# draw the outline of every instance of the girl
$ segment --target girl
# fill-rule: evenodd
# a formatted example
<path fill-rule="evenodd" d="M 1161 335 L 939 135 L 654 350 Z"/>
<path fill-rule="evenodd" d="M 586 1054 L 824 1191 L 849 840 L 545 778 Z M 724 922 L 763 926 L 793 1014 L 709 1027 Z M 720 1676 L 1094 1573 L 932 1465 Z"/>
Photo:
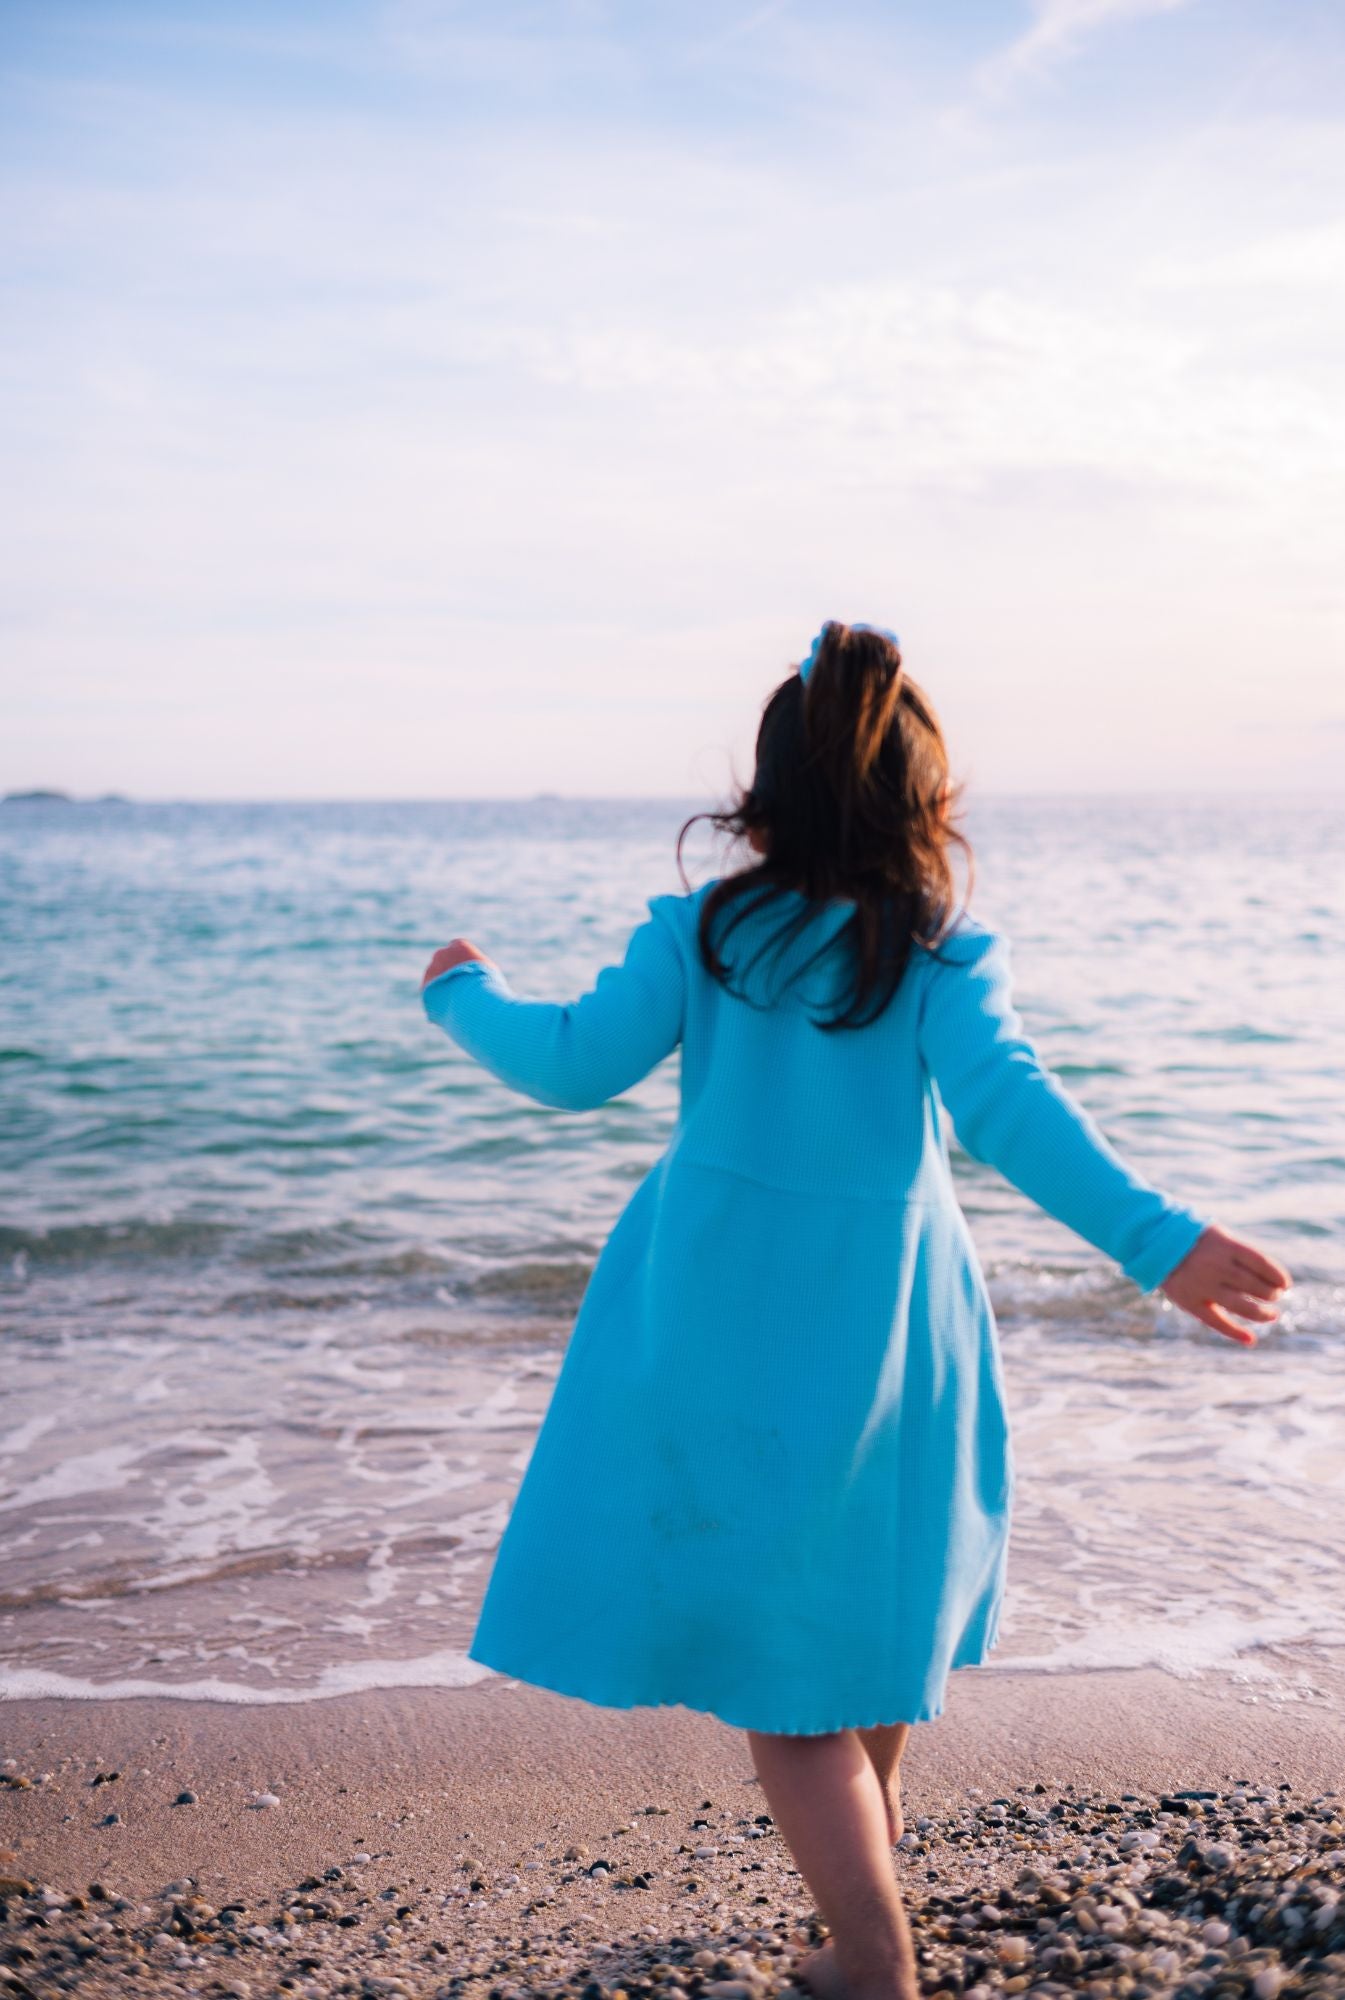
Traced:
<path fill-rule="evenodd" d="M 574 1109 L 601 1106 L 681 1046 L 681 1111 L 670 1145 L 628 1202 L 594 1270 L 490 1579 L 469 1656 L 505 1674 L 610 1707 L 680 1703 L 743 1727 L 767 1802 L 831 1934 L 798 1970 L 818 1996 L 915 2000 L 918 1980 L 889 1850 L 901 1831 L 898 1767 L 911 1724 L 940 1714 L 950 1668 L 983 1662 L 997 1638 L 1013 1482 L 1000 1355 L 987 1291 L 951 1179 L 941 1104 L 961 1143 L 1123 1268 L 1225 1336 L 1248 1345 L 1290 1280 L 1275 1261 L 1159 1193 L 1125 1165 L 1034 1054 L 1012 1006 L 1005 944 L 955 904 L 949 764 L 937 719 L 887 631 L 830 621 L 763 709 L 751 788 L 713 823 L 750 843 L 755 859 L 689 895 L 654 897 L 624 956 L 573 1005 L 521 999 L 492 960 L 461 938 L 433 955 L 421 988 L 427 1015 L 505 1082 L 544 1103 Z"/>

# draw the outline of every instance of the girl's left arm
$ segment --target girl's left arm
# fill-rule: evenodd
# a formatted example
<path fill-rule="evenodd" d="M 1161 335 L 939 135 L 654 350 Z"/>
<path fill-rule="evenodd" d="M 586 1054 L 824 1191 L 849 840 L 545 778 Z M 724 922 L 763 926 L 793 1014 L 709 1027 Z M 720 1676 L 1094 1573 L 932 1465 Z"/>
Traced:
<path fill-rule="evenodd" d="M 1156 1289 L 1194 1248 L 1208 1220 L 1168 1198 L 1133 1170 L 1118 1155 L 1086 1113 L 1042 1062 L 1025 1034 L 1011 996 L 1007 946 L 1002 937 L 973 925 L 949 938 L 932 958 L 920 1016 L 920 1049 L 965 1150 L 995 1168 L 1036 1203 L 1116 1261 L 1143 1290 Z"/>
<path fill-rule="evenodd" d="M 590 991 L 572 1003 L 532 1001 L 515 994 L 500 969 L 485 957 L 466 957 L 422 985 L 425 1013 L 475 1059 L 510 1086 L 547 1105 L 567 1109 L 595 1108 L 632 1086 L 664 1059 L 681 1040 L 685 997 L 685 975 L 673 907 L 681 899 L 665 895 L 649 900 L 650 916 L 633 932 L 621 963 L 603 968 Z"/>

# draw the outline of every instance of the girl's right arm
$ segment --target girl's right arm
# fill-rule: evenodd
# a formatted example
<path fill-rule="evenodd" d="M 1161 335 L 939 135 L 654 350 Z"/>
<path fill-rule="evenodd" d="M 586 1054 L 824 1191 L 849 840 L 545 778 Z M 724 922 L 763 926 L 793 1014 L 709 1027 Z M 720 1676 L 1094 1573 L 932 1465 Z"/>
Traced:
<path fill-rule="evenodd" d="M 672 907 L 679 899 L 669 896 L 650 899 L 650 916 L 631 934 L 622 963 L 603 968 L 591 989 L 574 1002 L 553 1004 L 516 995 L 497 965 L 462 941 L 434 955 L 421 990 L 426 1015 L 503 1082 L 549 1106 L 570 1109 L 595 1108 L 632 1086 L 669 1054 L 681 1038 L 685 979 Z"/>
<path fill-rule="evenodd" d="M 1259 1252 L 1170 1200 L 1125 1164 L 1091 1120 L 1038 1058 L 1012 1003 L 1007 947 L 999 935 L 968 925 L 948 938 L 931 957 L 919 1024 L 920 1053 L 966 1151 L 995 1169 L 1048 1212 L 1116 1261 L 1144 1291 L 1162 1287 L 1177 1303 L 1222 1333 L 1248 1344 L 1253 1336 L 1228 1317 L 1229 1310 L 1258 1323 L 1277 1317 L 1268 1301 L 1289 1284 L 1288 1274 Z"/>

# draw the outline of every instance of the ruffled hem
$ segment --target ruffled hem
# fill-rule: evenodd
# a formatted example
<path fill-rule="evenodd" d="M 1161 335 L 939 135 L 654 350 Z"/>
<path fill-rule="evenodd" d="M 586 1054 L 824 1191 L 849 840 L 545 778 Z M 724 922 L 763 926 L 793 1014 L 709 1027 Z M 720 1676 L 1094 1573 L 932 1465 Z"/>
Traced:
<path fill-rule="evenodd" d="M 921 1723 L 937 1719 L 944 1711 L 943 1692 L 935 1702 L 918 1704 L 916 1714 L 878 1714 L 864 1719 L 768 1721 L 676 1696 L 609 1690 L 595 1693 L 592 1682 L 582 1686 L 548 1670 L 526 1669 L 506 1664 L 472 1642 L 466 1657 L 506 1677 L 593 1705 L 622 1711 L 678 1707 L 711 1716 L 729 1726 L 764 1734 L 795 1735 L 826 1735 L 848 1730 Z M 973 1659 L 956 1659 L 950 1672 L 985 1665 L 998 1643 L 998 1632 L 991 1631 Z"/>

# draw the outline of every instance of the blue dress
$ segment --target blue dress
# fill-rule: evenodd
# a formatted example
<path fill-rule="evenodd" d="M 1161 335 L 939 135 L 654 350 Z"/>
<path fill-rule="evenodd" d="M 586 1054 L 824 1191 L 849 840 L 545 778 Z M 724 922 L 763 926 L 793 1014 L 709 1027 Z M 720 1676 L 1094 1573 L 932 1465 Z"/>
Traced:
<path fill-rule="evenodd" d="M 517 996 L 500 971 L 470 960 L 422 989 L 427 1015 L 507 1085 L 553 1107 L 592 1108 L 627 1090 L 681 1045 L 680 1113 L 670 1144 L 631 1196 L 595 1266 L 494 1564 L 469 1656 L 496 1671 L 607 1707 L 680 1704 L 751 1730 L 798 1734 L 936 1717 L 951 1667 L 982 1663 L 997 1638 L 1014 1473 L 998 1338 L 982 1273 L 954 1190 L 939 1104 L 946 1106 L 961 1144 L 1152 1290 L 1187 1254 L 1205 1224 L 1132 1173 L 1039 1061 L 1013 1009 L 1004 941 L 964 916 L 936 956 L 917 948 L 893 1004 L 870 1026 L 825 1032 L 811 1018 L 847 991 L 847 953 L 828 945 L 854 906 L 815 904 L 805 934 L 772 965 L 745 966 L 781 912 L 747 918 L 726 948 L 748 997 L 732 996 L 702 968 L 695 933 L 704 888 L 653 898 L 624 955 L 574 1004 L 546 1004 Z M 794 988 L 781 987 L 821 943 L 823 952 Z"/>

